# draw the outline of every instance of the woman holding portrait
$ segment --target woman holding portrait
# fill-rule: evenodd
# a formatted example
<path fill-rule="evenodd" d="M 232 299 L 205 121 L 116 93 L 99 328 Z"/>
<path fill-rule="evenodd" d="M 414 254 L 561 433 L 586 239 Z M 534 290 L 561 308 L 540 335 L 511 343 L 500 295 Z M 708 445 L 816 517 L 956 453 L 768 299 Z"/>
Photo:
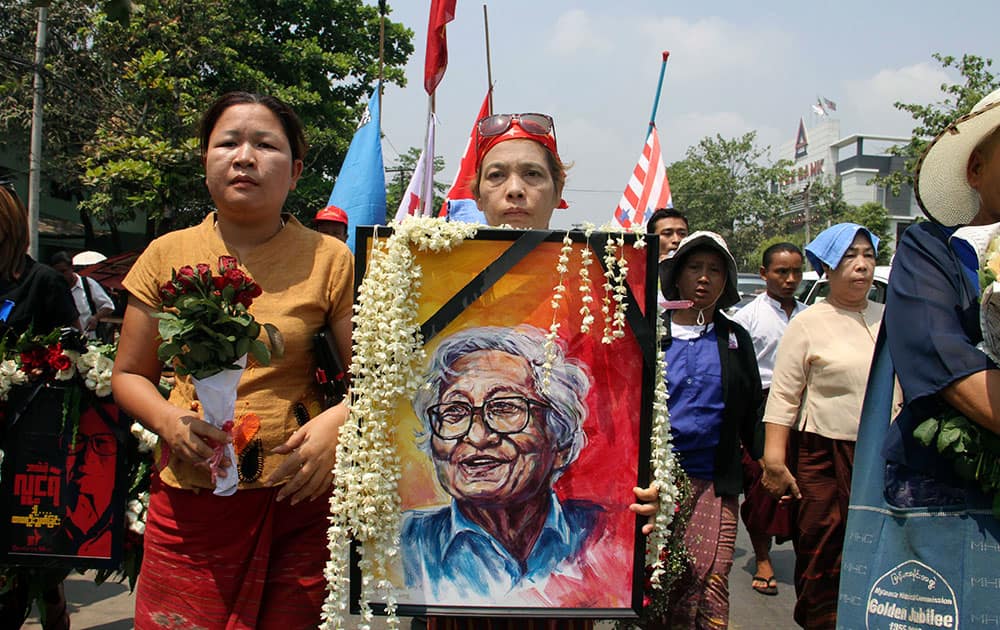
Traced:
<path fill-rule="evenodd" d="M 491 227 L 506 226 L 525 229 L 548 229 L 554 209 L 568 207 L 561 197 L 566 178 L 566 169 L 558 154 L 553 118 L 545 114 L 527 113 L 523 114 L 495 114 L 481 119 L 476 126 L 477 171 L 471 187 L 477 205 Z M 498 630 L 529 629 L 541 624 L 553 630 L 588 630 L 593 627 L 593 621 L 576 619 L 516 619 L 461 617 L 431 617 L 426 620 L 426 628 L 437 630 L 457 630 L 489 627 Z M 414 620 L 414 627 L 420 627 L 423 620 Z"/>
<path fill-rule="evenodd" d="M 221 97 L 203 115 L 199 135 L 206 185 L 216 208 L 200 225 L 163 236 L 148 246 L 123 283 L 130 294 L 112 380 L 117 402 L 155 434 L 169 449 L 169 462 L 153 479 L 145 538 L 144 562 L 136 597 L 136 628 L 160 628 L 161 622 L 210 628 L 313 627 L 318 623 L 326 589 L 324 574 L 328 504 L 338 431 L 347 416 L 346 402 L 322 411 L 313 373 L 312 338 L 321 329 L 331 327 L 346 366 L 349 358 L 352 304 L 353 260 L 345 244 L 308 229 L 281 208 L 302 173 L 306 144 L 300 121 L 290 107 L 273 97 L 234 91 Z M 199 263 L 214 264 L 222 255 L 233 256 L 263 290 L 249 310 L 257 319 L 275 324 L 284 337 L 284 356 L 263 367 L 250 360 L 239 382 L 234 433 L 240 441 L 202 420 L 190 376 L 179 376 L 168 401 L 156 389 L 160 374 L 156 312 L 161 308 L 159 289 L 177 267 Z M 230 497 L 214 496 L 209 461 L 215 445 L 234 441 L 238 458 L 239 490 Z"/>
<path fill-rule="evenodd" d="M 816 271 L 827 276 L 830 289 L 827 299 L 806 309 L 790 322 L 778 348 L 764 419 L 766 435 L 763 484 L 770 493 L 784 501 L 797 500 L 795 523 L 795 583 L 797 598 L 793 619 L 804 628 L 835 628 L 837 597 L 855 444 L 870 365 L 882 315 L 882 305 L 867 300 L 872 283 L 879 239 L 863 226 L 843 222 L 826 229 L 804 248 L 807 256 Z"/>

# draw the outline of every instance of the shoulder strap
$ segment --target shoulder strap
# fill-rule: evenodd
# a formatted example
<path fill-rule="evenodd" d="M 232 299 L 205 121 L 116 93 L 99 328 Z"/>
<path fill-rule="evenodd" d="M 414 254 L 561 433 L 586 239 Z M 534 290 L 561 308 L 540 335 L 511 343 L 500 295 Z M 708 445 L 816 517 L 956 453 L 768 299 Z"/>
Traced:
<path fill-rule="evenodd" d="M 83 276 L 78 276 L 83 287 L 88 304 L 91 312 L 91 316 L 96 315 L 97 311 L 95 304 L 92 297 L 91 289 L 89 283 L 89 279 Z"/>

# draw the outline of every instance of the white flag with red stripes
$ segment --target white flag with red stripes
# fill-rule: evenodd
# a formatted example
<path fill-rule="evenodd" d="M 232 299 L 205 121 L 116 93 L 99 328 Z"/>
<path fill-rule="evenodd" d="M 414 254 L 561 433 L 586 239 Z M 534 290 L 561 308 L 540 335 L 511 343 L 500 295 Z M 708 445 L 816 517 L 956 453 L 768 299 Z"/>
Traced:
<path fill-rule="evenodd" d="M 433 166 L 434 156 L 435 134 L 437 118 L 432 112 L 429 117 L 426 145 L 420 155 L 407 188 L 402 197 L 394 220 L 400 222 L 409 216 L 433 216 L 435 211 L 433 203 L 433 182 L 434 170 Z"/>
<path fill-rule="evenodd" d="M 657 131 L 653 125 L 640 156 L 613 216 L 615 222 L 628 230 L 635 224 L 644 224 L 657 208 L 672 207 L 670 190 Z"/>

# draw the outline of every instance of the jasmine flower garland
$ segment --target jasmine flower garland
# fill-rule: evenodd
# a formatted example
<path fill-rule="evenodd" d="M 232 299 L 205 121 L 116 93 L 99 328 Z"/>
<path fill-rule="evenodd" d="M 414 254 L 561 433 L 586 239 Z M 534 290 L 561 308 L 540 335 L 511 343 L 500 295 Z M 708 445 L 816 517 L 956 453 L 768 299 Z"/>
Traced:
<path fill-rule="evenodd" d="M 662 588 L 665 575 L 664 558 L 663 550 L 667 547 L 679 496 L 679 489 L 676 481 L 678 464 L 673 450 L 669 417 L 667 384 L 661 373 L 657 376 L 654 390 L 651 441 L 652 484 L 659 488 L 659 507 L 655 519 L 655 530 L 648 536 L 646 557 L 648 566 L 653 567 L 650 582 L 654 590 Z M 661 343 L 667 332 L 662 319 L 657 316 L 656 343 L 656 365 L 666 370 L 665 354 Z"/>
<path fill-rule="evenodd" d="M 396 628 L 400 624 L 395 614 L 395 593 L 389 578 L 390 567 L 399 554 L 399 495 L 400 461 L 393 445 L 396 428 L 391 422 L 398 400 L 410 398 L 418 385 L 418 376 L 425 359 L 417 313 L 422 271 L 414 262 L 413 250 L 446 252 L 477 233 L 477 225 L 426 218 L 411 218 L 397 226 L 389 239 L 375 240 L 355 307 L 354 354 L 352 362 L 353 381 L 349 418 L 341 431 L 334 470 L 335 486 L 330 502 L 331 510 L 328 544 L 331 556 L 325 570 L 329 593 L 323 608 L 321 628 L 343 628 L 348 605 L 349 579 L 346 563 L 351 536 L 364 545 L 360 565 L 362 576 L 361 601 L 363 628 L 368 628 L 373 616 L 368 603 L 376 593 L 386 602 L 389 627 Z"/>
<path fill-rule="evenodd" d="M 592 288 L 592 283 L 589 270 L 592 263 L 591 249 L 588 247 L 583 247 L 580 253 L 580 272 L 579 270 L 580 282 L 579 289 L 583 305 L 580 310 L 582 317 L 580 332 L 584 334 L 589 333 L 590 327 L 594 321 L 594 317 L 590 309 L 590 305 L 593 301 Z M 585 235 L 588 241 L 593 231 L 592 226 L 585 227 Z"/>
<path fill-rule="evenodd" d="M 569 257 L 572 252 L 573 241 L 568 230 L 564 236 L 563 242 L 556 268 L 559 275 L 559 283 L 553 290 L 553 294 L 550 304 L 553 310 L 553 315 L 544 346 L 545 363 L 543 365 L 543 381 L 541 385 L 543 391 L 547 391 L 552 364 L 556 357 L 556 341 L 560 324 L 558 317 L 561 303 L 566 292 L 566 287 L 564 281 L 565 276 L 568 272 Z M 588 249 L 585 244 L 584 249 Z"/>

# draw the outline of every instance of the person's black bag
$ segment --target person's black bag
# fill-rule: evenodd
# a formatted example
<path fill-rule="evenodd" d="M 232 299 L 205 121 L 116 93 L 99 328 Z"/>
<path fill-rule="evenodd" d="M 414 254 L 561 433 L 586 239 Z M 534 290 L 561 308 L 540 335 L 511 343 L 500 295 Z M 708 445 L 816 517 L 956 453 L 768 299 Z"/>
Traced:
<path fill-rule="evenodd" d="M 329 408 L 338 404 L 347 396 L 350 378 L 344 366 L 337 348 L 333 333 L 327 328 L 314 335 L 314 349 L 316 356 L 317 368 L 315 376 L 318 384 L 323 392 L 323 408 Z"/>

